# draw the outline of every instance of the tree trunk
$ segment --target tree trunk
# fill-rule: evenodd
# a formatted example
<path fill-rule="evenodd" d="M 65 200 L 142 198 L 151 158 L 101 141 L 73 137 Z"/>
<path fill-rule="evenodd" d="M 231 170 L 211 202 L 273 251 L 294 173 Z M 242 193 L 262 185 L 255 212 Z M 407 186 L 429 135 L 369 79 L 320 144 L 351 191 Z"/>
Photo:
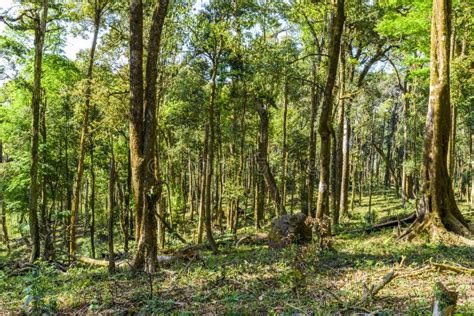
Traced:
<path fill-rule="evenodd" d="M 312 63 L 312 73 L 311 96 L 310 128 L 310 134 L 308 150 L 307 183 L 307 213 L 305 214 L 315 217 L 315 212 L 313 211 L 314 186 L 316 179 L 316 140 L 315 123 L 319 104 L 321 95 L 320 91 L 316 85 L 318 68 L 320 61 L 320 56 L 318 59 Z M 315 45 L 318 49 L 317 53 L 320 55 L 319 45 Z M 317 38 L 314 42 L 318 43 Z"/>
<path fill-rule="evenodd" d="M 89 203 L 91 212 L 90 227 L 90 234 L 91 254 L 92 258 L 95 258 L 95 202 L 95 185 L 96 179 L 94 166 L 93 143 L 93 138 L 91 133 L 90 135 L 90 166 L 91 186 L 90 201 Z"/>
<path fill-rule="evenodd" d="M 409 158 L 408 147 L 408 111 L 409 103 L 408 98 L 405 98 L 403 106 L 403 160 L 402 177 L 401 181 L 402 185 L 402 205 L 404 209 L 409 198 L 408 183 L 408 176 L 406 168 L 407 163 Z"/>
<path fill-rule="evenodd" d="M 8 251 L 10 251 L 9 237 L 8 235 L 7 220 L 3 197 L 2 195 L 2 191 L 0 191 L 0 219 L 2 230 L 2 239 L 5 244 L 7 247 Z M 3 144 L 1 140 L 0 141 L 0 164 L 4 163 L 3 162 Z"/>
<path fill-rule="evenodd" d="M 287 79 L 285 76 L 284 89 L 284 99 L 283 122 L 283 128 L 282 133 L 283 131 L 282 150 L 282 163 L 281 188 L 281 192 L 282 204 L 285 205 L 286 199 L 286 178 L 288 158 L 287 147 L 287 125 L 288 103 L 288 84 Z"/>
<path fill-rule="evenodd" d="M 93 66 L 95 53 L 100 25 L 105 2 L 101 6 L 96 0 L 94 10 L 94 31 L 92 43 L 89 55 L 89 63 L 86 77 L 85 102 L 84 114 L 80 140 L 78 165 L 76 175 L 76 180 L 74 188 L 72 208 L 71 210 L 70 231 L 70 245 L 69 249 L 71 257 L 74 257 L 77 248 L 76 241 L 76 234 L 77 214 L 80 202 L 80 194 L 84 169 L 84 161 L 86 153 L 86 141 L 89 127 L 90 109 L 90 103 L 92 88 Z"/>
<path fill-rule="evenodd" d="M 260 117 L 260 126 L 258 146 L 259 152 L 258 162 L 259 170 L 262 174 L 267 188 L 270 196 L 274 204 L 275 210 L 277 215 L 280 216 L 286 213 L 285 208 L 282 202 L 280 194 L 274 177 L 271 171 L 270 166 L 268 162 L 268 138 L 269 120 L 269 116 L 268 111 L 263 104 L 259 104 L 257 109 Z"/>
<path fill-rule="evenodd" d="M 207 162 L 206 164 L 207 156 L 208 130 L 207 125 L 206 127 L 204 141 L 204 147 L 202 155 L 201 163 L 200 188 L 200 199 L 198 219 L 198 235 L 197 242 L 198 244 L 202 243 L 202 238 L 204 230 L 205 207 L 206 199 L 206 178 Z"/>
<path fill-rule="evenodd" d="M 330 162 L 330 145 L 331 141 L 330 136 L 332 125 L 331 117 L 333 100 L 334 98 L 333 92 L 336 79 L 340 48 L 340 44 L 344 21 L 344 0 L 336 0 L 337 11 L 331 15 L 330 32 L 329 55 L 327 77 L 326 85 L 324 89 L 324 96 L 320 118 L 319 131 L 321 140 L 320 157 L 320 178 L 316 216 L 319 222 L 320 238 L 322 241 L 331 235 L 330 226 L 322 231 L 323 222 L 327 222 L 326 217 L 329 217 L 329 184 Z M 325 242 L 320 242 L 321 246 L 326 247 Z"/>
<path fill-rule="evenodd" d="M 115 171 L 115 161 L 113 149 L 113 142 L 111 136 L 111 153 L 109 171 L 108 196 L 108 267 L 109 273 L 113 273 L 115 270 L 115 265 L 114 242 L 114 232 L 113 228 L 114 224 L 114 213 L 116 202 L 114 191 L 115 187 L 115 180 L 116 176 Z"/>
<path fill-rule="evenodd" d="M 41 217 L 41 238 L 44 240 L 43 257 L 45 261 L 51 260 L 54 253 L 53 244 L 51 238 L 51 224 L 48 218 L 49 218 L 47 210 L 47 184 L 48 178 L 45 171 L 42 176 L 41 185 L 41 207 L 40 211 Z M 47 161 L 46 148 L 47 137 L 46 124 L 46 111 L 47 103 L 45 98 L 42 106 L 40 115 L 41 119 L 40 130 L 42 141 L 44 147 L 42 151 L 42 161 L 45 165 Z"/>
<path fill-rule="evenodd" d="M 340 210 L 341 216 L 346 217 L 348 214 L 348 198 L 349 178 L 350 160 L 349 162 L 350 149 L 349 145 L 351 134 L 350 120 L 349 116 L 350 112 L 350 102 L 346 110 L 346 114 L 344 118 L 343 136 L 342 147 L 342 163 L 341 180 L 340 203 Z"/>
<path fill-rule="evenodd" d="M 143 79 L 143 6 L 141 0 L 131 0 L 130 5 L 130 112 L 129 132 L 132 172 L 132 179 L 135 197 L 136 210 L 136 227 L 137 245 L 132 265 L 136 269 L 143 269 L 152 273 L 156 270 L 157 256 L 157 232 L 156 205 L 161 195 L 162 186 L 159 177 L 159 163 L 155 154 L 156 147 L 157 111 L 157 95 L 158 59 L 160 50 L 162 30 L 168 7 L 168 0 L 159 0 L 153 11 L 148 40 L 145 81 L 145 89 Z"/>
<path fill-rule="evenodd" d="M 421 206 L 418 212 L 417 220 L 411 228 L 401 236 L 409 238 L 422 229 L 429 228 L 433 239 L 438 239 L 448 231 L 465 236 L 472 236 L 467 222 L 457 207 L 451 181 L 448 174 L 448 167 L 447 163 L 449 135 L 446 131 L 450 131 L 451 127 L 450 89 L 449 78 L 450 27 L 451 19 L 451 0 L 435 0 L 433 3 L 431 37 L 431 60 L 429 105 L 426 124 L 423 167 L 424 185 Z"/>
<path fill-rule="evenodd" d="M 343 155 L 344 132 L 345 110 L 345 58 L 344 43 L 341 44 L 340 52 L 339 83 L 339 97 L 338 122 L 336 135 L 335 162 L 335 172 L 334 176 L 335 190 L 333 199 L 334 201 L 334 207 L 332 217 L 333 225 L 337 226 L 339 224 L 340 210 L 341 192 L 342 188 L 341 184 L 345 182 L 342 181 L 343 163 L 344 158 Z"/>
<path fill-rule="evenodd" d="M 255 176 L 254 185 L 255 183 L 254 198 L 255 204 L 254 209 L 254 213 L 255 229 L 261 229 L 261 222 L 264 216 L 265 200 L 265 185 L 263 176 L 258 168 L 254 174 Z"/>
<path fill-rule="evenodd" d="M 390 120 L 390 129 L 387 141 L 387 153 L 386 155 L 387 159 L 385 163 L 384 187 L 388 188 L 390 186 L 391 180 L 390 180 L 393 175 L 391 170 L 392 168 L 392 153 L 393 139 L 396 131 L 397 121 L 397 106 L 398 106 L 395 102 L 392 106 Z M 399 186 L 398 181 L 398 177 L 392 177 L 393 181 L 395 182 L 395 186 L 397 187 Z M 397 196 L 399 193 L 397 189 Z"/>
<path fill-rule="evenodd" d="M 35 33 L 34 44 L 35 48 L 34 67 L 34 77 L 32 97 L 32 123 L 31 156 L 30 179 L 29 210 L 29 221 L 31 240 L 31 252 L 30 261 L 32 262 L 39 258 L 40 254 L 40 239 L 38 219 L 38 167 L 39 159 L 38 155 L 39 135 L 39 116 L 41 97 L 41 82 L 42 64 L 44 41 L 46 32 L 46 28 L 48 8 L 48 0 L 43 0 L 41 7 L 35 14 Z"/>
<path fill-rule="evenodd" d="M 219 252 L 212 233 L 212 200 L 211 198 L 212 194 L 211 190 L 212 184 L 214 157 L 214 132 L 215 128 L 214 123 L 214 104 L 216 96 L 217 84 L 216 82 L 219 53 L 215 53 L 211 71 L 211 92 L 209 108 L 209 120 L 208 124 L 209 134 L 207 146 L 207 157 L 206 162 L 207 166 L 206 173 L 206 184 L 205 188 L 206 190 L 205 194 L 206 198 L 205 209 L 205 227 L 207 240 L 214 254 Z"/>

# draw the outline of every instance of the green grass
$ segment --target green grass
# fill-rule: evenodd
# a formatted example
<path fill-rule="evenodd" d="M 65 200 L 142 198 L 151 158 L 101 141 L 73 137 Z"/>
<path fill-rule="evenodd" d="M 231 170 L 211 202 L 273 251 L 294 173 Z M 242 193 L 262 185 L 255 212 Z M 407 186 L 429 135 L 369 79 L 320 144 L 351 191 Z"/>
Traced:
<path fill-rule="evenodd" d="M 472 248 L 454 245 L 445 246 L 427 243 L 422 240 L 406 243 L 395 240 L 392 228 L 372 234 L 358 233 L 341 233 L 334 238 L 334 250 L 320 253 L 315 245 L 293 246 L 279 250 L 271 249 L 264 243 L 248 243 L 237 246 L 230 238 L 220 245 L 221 254 L 215 257 L 207 250 L 200 251 L 197 259 L 182 258 L 161 266 L 159 272 L 152 276 L 143 273 L 135 274 L 125 270 L 109 277 L 106 269 L 84 266 L 79 264 L 63 273 L 45 263 L 41 264 L 37 272 L 18 276 L 7 276 L 14 270 L 11 261 L 4 252 L 0 252 L 0 310 L 18 312 L 32 308 L 24 304 L 30 294 L 37 299 L 38 306 L 50 311 L 83 313 L 90 312 L 116 313 L 121 312 L 189 313 L 250 314 L 261 312 L 310 313 L 325 315 L 336 312 L 353 313 L 362 295 L 364 283 L 368 285 L 376 283 L 391 269 L 396 269 L 401 276 L 394 279 L 374 298 L 359 306 L 362 310 L 392 313 L 396 312 L 422 315 L 430 313 L 434 282 L 439 281 L 459 292 L 457 312 L 467 314 L 474 312 L 474 289 L 472 285 L 472 275 L 431 269 L 430 261 L 444 263 L 457 264 L 474 269 L 474 252 Z M 379 217 L 396 214 L 399 210 L 383 211 L 398 202 L 394 197 L 378 195 L 373 201 L 373 207 Z M 351 220 L 343 222 L 340 229 L 363 224 L 366 205 L 365 199 L 361 206 L 357 206 Z M 404 255 L 404 267 L 398 266 Z M 154 291 L 150 292 L 150 280 Z"/>

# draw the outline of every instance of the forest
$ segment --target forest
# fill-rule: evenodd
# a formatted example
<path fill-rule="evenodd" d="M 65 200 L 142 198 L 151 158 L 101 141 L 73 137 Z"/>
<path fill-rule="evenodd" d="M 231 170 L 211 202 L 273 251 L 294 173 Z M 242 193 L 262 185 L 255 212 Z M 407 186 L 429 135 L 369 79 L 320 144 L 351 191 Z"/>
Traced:
<path fill-rule="evenodd" d="M 472 315 L 474 311 L 474 104 L 473 3 L 465 0 L 1 0 L 0 9 L 0 314 L 17 315 L 249 314 L 314 315 Z"/>

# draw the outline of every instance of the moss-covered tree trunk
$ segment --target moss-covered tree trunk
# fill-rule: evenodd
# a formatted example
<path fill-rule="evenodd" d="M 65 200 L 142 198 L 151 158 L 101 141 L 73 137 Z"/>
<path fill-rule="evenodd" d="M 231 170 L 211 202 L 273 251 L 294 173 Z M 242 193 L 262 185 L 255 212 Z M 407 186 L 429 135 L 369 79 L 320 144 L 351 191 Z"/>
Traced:
<path fill-rule="evenodd" d="M 38 174 L 39 156 L 38 152 L 39 142 L 39 118 L 41 95 L 41 83 L 42 63 L 44 42 L 46 31 L 46 25 L 48 9 L 48 1 L 43 0 L 39 11 L 35 13 L 34 48 L 35 46 L 33 85 L 31 109 L 32 107 L 32 123 L 31 128 L 32 132 L 31 145 L 30 187 L 29 196 L 29 223 L 31 239 L 31 252 L 30 261 L 32 262 L 39 258 L 40 252 L 40 239 L 38 217 L 38 193 L 39 189 L 38 180 Z"/>
<path fill-rule="evenodd" d="M 451 180 L 449 176 L 447 162 L 449 147 L 449 132 L 451 128 L 450 88 L 449 73 L 450 65 L 449 65 L 451 14 L 451 0 L 434 0 L 432 11 L 431 46 L 430 96 L 426 124 L 423 169 L 424 184 L 422 201 L 417 220 L 411 228 L 401 237 L 412 236 L 421 229 L 428 228 L 431 232 L 432 238 L 437 239 L 448 231 L 461 235 L 468 236 L 472 234 L 466 221 L 456 204 Z"/>
<path fill-rule="evenodd" d="M 143 46 L 143 5 L 141 0 L 131 0 L 130 5 L 130 109 L 129 138 L 131 158 L 132 178 L 136 209 L 136 229 L 137 245 L 132 265 L 136 269 L 143 269 L 149 272 L 155 271 L 157 260 L 157 231 L 156 206 L 161 194 L 161 183 L 158 176 L 159 163 L 155 154 L 156 149 L 157 107 L 157 94 L 158 60 L 161 42 L 161 38 L 164 22 L 168 9 L 168 0 L 161 0 L 157 2 L 152 14 L 147 49 L 145 83 L 143 79 L 143 57 L 144 53 Z"/>
<path fill-rule="evenodd" d="M 336 11 L 331 15 L 330 30 L 329 55 L 327 78 L 324 90 L 324 96 L 321 111 L 319 128 L 319 132 L 321 140 L 320 157 L 320 176 L 319 189 L 316 213 L 316 217 L 320 227 L 325 226 L 323 222 L 327 221 L 325 217 L 329 217 L 329 186 L 330 164 L 331 133 L 332 127 L 332 119 L 331 117 L 334 98 L 333 92 L 336 79 L 340 48 L 340 44 L 344 21 L 344 0 L 338 0 L 333 2 Z M 321 240 L 331 235 L 329 226 L 320 232 Z"/>

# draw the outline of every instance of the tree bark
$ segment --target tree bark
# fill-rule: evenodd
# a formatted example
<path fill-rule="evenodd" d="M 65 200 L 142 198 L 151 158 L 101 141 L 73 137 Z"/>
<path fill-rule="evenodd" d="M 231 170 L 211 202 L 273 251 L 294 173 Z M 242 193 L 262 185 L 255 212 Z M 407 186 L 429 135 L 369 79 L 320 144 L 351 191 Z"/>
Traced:
<path fill-rule="evenodd" d="M 350 149 L 349 144 L 351 136 L 350 117 L 349 119 L 350 109 L 350 104 L 349 102 L 344 119 L 342 149 L 342 162 L 341 181 L 340 204 L 340 212 L 341 216 L 346 217 L 348 214 L 348 198 L 349 178 L 350 160 L 349 162 Z"/>
<path fill-rule="evenodd" d="M 332 220 L 334 226 L 339 225 L 340 208 L 342 185 L 343 160 L 344 160 L 343 154 L 344 132 L 344 123 L 346 114 L 345 103 L 345 57 L 344 44 L 341 42 L 340 55 L 339 80 L 339 98 L 338 120 L 337 131 L 335 135 L 336 136 L 335 161 L 335 167 L 334 178 L 335 188 L 333 200 L 334 200 L 334 204 Z"/>
<path fill-rule="evenodd" d="M 200 187 L 200 195 L 198 221 L 198 236 L 197 240 L 198 244 L 202 243 L 202 239 L 204 230 L 205 212 L 206 194 L 206 178 L 207 162 L 206 164 L 207 156 L 208 130 L 207 125 L 206 127 L 204 141 L 204 147 L 200 164 L 201 164 L 201 171 L 199 187 Z"/>
<path fill-rule="evenodd" d="M 413 226 L 401 236 L 409 238 L 422 229 L 427 228 L 431 231 L 431 235 L 434 240 L 441 238 L 447 231 L 466 236 L 472 235 L 467 222 L 456 205 L 451 179 L 449 178 L 447 160 L 449 145 L 449 133 L 445 132 L 451 130 L 451 122 L 449 66 L 451 15 L 451 0 L 434 0 L 432 11 L 431 48 L 430 94 L 425 133 L 423 172 L 424 182 L 423 195 L 417 219 Z"/>
<path fill-rule="evenodd" d="M 288 162 L 287 143 L 287 125 L 288 103 L 288 82 L 285 76 L 284 87 L 284 98 L 283 121 L 283 125 L 282 132 L 283 136 L 282 145 L 282 163 L 281 188 L 281 192 L 282 204 L 285 205 L 286 199 L 286 188 L 287 166 Z"/>
<path fill-rule="evenodd" d="M 208 117 L 209 121 L 208 124 L 209 134 L 207 146 L 207 157 L 206 162 L 207 166 L 206 171 L 206 178 L 205 195 L 206 199 L 205 208 L 205 227 L 207 240 L 214 254 L 219 252 L 212 233 L 212 205 L 211 192 L 213 172 L 214 156 L 214 132 L 215 128 L 214 123 L 214 105 L 217 89 L 217 70 L 220 52 L 216 52 L 214 56 L 213 55 L 211 74 L 211 92 Z"/>
<path fill-rule="evenodd" d="M 334 97 L 333 92 L 337 74 L 337 70 L 339 58 L 340 44 L 344 21 L 344 0 L 335 0 L 336 11 L 331 15 L 330 30 L 329 55 L 327 77 L 326 84 L 324 90 L 324 95 L 320 117 L 319 132 L 321 140 L 320 157 L 320 179 L 317 206 L 316 217 L 320 223 L 327 222 L 326 217 L 329 217 L 329 184 L 330 162 L 330 150 L 332 123 L 331 117 L 333 101 Z M 331 235 L 330 226 L 324 232 L 320 232 L 320 237 L 322 241 Z M 324 242 L 320 244 L 324 247 Z"/>
<path fill-rule="evenodd" d="M 91 184 L 91 188 L 90 199 L 89 204 L 91 212 L 90 226 L 89 230 L 90 236 L 91 254 L 92 258 L 95 258 L 95 202 L 95 186 L 96 178 L 95 171 L 94 167 L 93 140 L 92 134 L 90 134 L 90 168 Z"/>
<path fill-rule="evenodd" d="M 39 116 L 41 97 L 41 83 L 42 63 L 44 43 L 46 30 L 48 7 L 48 0 L 41 1 L 41 8 L 35 14 L 34 20 L 35 22 L 35 31 L 34 44 L 35 48 L 34 67 L 34 77 L 32 99 L 32 121 L 31 156 L 30 179 L 29 210 L 29 221 L 31 240 L 31 252 L 30 261 L 32 262 L 39 258 L 40 254 L 40 239 L 38 219 L 38 171 L 39 157 L 38 153 L 39 137 Z"/>
<path fill-rule="evenodd" d="M 52 242 L 51 236 L 52 232 L 47 209 L 47 185 L 48 177 L 45 171 L 42 176 L 41 183 L 41 207 L 40 211 L 41 217 L 41 226 L 40 230 L 41 234 L 41 239 L 44 239 L 43 256 L 44 260 L 51 260 L 53 256 L 54 252 L 54 246 Z M 46 120 L 46 114 L 47 102 L 46 97 L 43 102 L 43 106 L 41 107 L 40 116 L 41 122 L 40 126 L 40 130 L 42 141 L 44 147 L 42 151 L 42 163 L 47 163 L 46 145 L 47 141 Z"/>
<path fill-rule="evenodd" d="M 109 171 L 108 196 L 108 269 L 109 273 L 113 273 L 115 270 L 115 265 L 114 242 L 114 213 L 116 205 L 116 201 L 114 192 L 115 188 L 116 177 L 115 168 L 115 159 L 113 149 L 113 142 L 111 136 L 111 153 Z"/>
<path fill-rule="evenodd" d="M 84 163 L 86 152 L 86 141 L 88 133 L 90 114 L 90 103 L 92 86 L 93 68 L 95 52 L 96 49 L 102 14 L 105 7 L 106 2 L 101 2 L 95 1 L 94 14 L 94 31 L 92 43 L 89 55 L 89 63 L 86 77 L 85 102 L 84 114 L 80 140 L 78 165 L 76 175 L 76 180 L 73 193 L 73 197 L 71 213 L 70 228 L 70 245 L 69 249 L 71 257 L 74 257 L 77 248 L 76 241 L 76 233 L 77 215 L 80 203 L 80 194 L 84 169 Z"/>
<path fill-rule="evenodd" d="M 315 40 L 318 57 L 312 64 L 312 73 L 311 96 L 310 128 L 310 135 L 308 149 L 307 184 L 307 215 L 314 217 L 316 216 L 313 205 L 314 191 L 314 184 L 316 180 L 316 140 L 315 123 L 321 96 L 321 93 L 317 86 L 317 74 L 319 65 L 321 60 L 320 47 L 318 39 L 316 37 Z"/>
<path fill-rule="evenodd" d="M 7 247 L 8 251 L 10 251 L 9 237 L 8 235 L 7 220 L 3 197 L 1 191 L 0 194 L 0 218 L 2 229 L 2 239 L 5 244 Z M 0 164 L 4 163 L 3 162 L 3 144 L 1 140 L 0 141 Z"/>
<path fill-rule="evenodd" d="M 157 233 L 156 206 L 161 194 L 161 182 L 158 175 L 159 161 L 155 158 L 157 118 L 157 95 L 158 59 L 160 51 L 162 30 L 168 9 L 168 0 L 159 0 L 153 11 L 147 48 L 145 83 L 144 88 L 143 72 L 143 5 L 141 0 L 131 0 L 130 5 L 130 110 L 129 133 L 132 173 L 132 180 L 135 198 L 136 226 L 137 245 L 132 264 L 134 269 L 143 269 L 152 273 L 156 270 L 157 256 Z"/>
<path fill-rule="evenodd" d="M 257 160 L 259 168 L 259 170 L 262 174 L 267 188 L 270 196 L 274 204 L 275 210 L 278 217 L 286 213 L 275 179 L 271 171 L 270 166 L 268 162 L 268 140 L 269 118 L 268 111 L 263 103 L 262 105 L 260 99 L 257 110 L 260 118 L 260 129 L 259 134 L 258 147 L 259 155 Z"/>

